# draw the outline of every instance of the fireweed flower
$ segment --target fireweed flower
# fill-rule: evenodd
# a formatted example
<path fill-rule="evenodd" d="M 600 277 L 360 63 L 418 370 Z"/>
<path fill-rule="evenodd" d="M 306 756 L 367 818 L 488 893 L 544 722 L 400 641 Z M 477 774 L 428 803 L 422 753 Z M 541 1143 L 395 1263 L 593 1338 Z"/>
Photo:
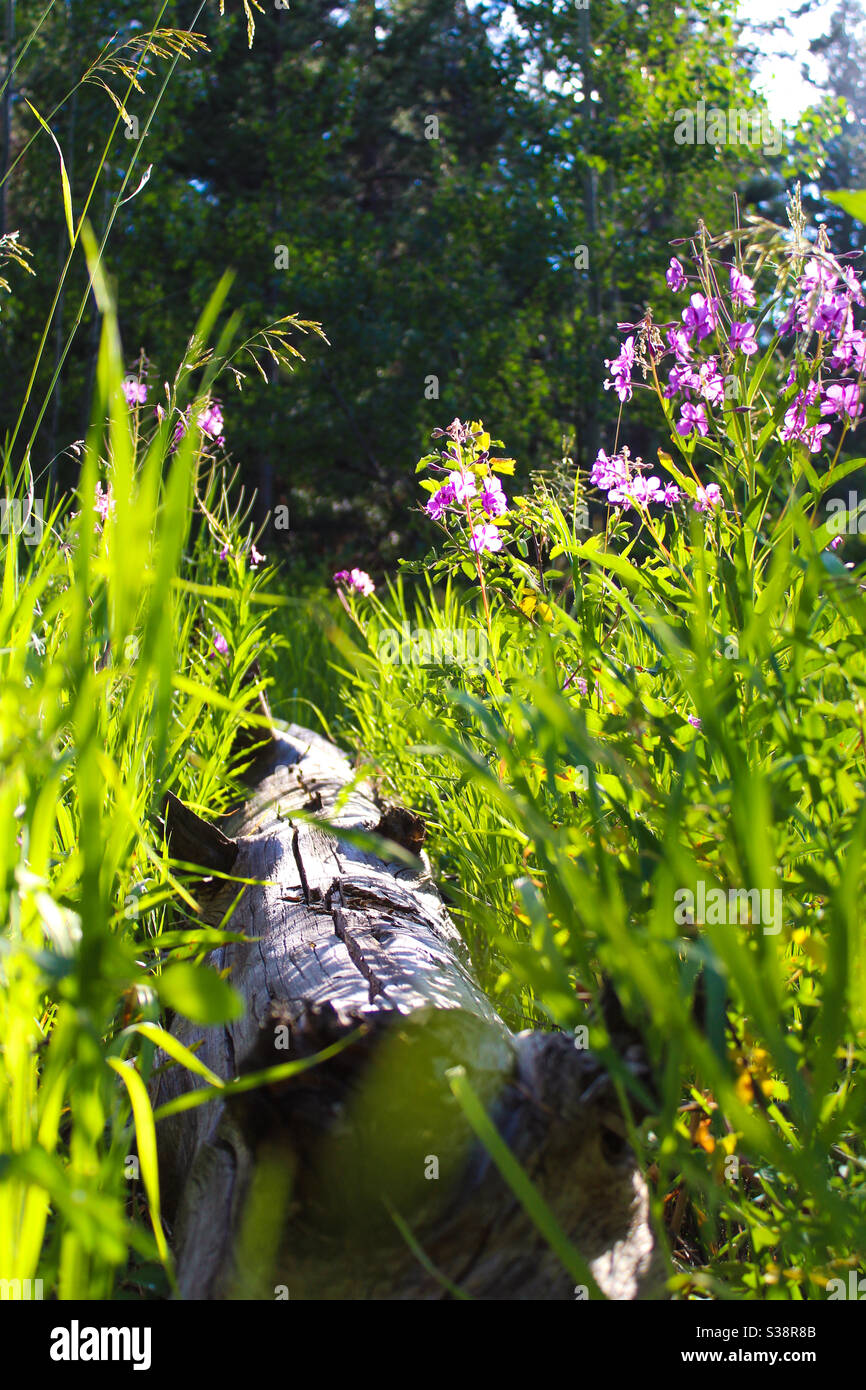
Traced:
<path fill-rule="evenodd" d="M 344 570 L 334 573 L 333 580 L 337 586 L 355 590 L 359 594 L 367 596 L 375 592 L 375 585 L 367 573 L 354 567 L 351 571 Z"/>
<path fill-rule="evenodd" d="M 626 447 L 620 454 L 609 457 L 604 450 L 600 450 L 591 471 L 590 480 L 593 485 L 606 492 L 608 505 L 626 510 L 643 508 L 652 503 L 659 503 L 669 507 L 681 498 L 679 490 L 672 482 L 662 486 L 658 476 L 645 477 L 640 471 L 644 466 L 639 458 L 632 460 Z"/>
<path fill-rule="evenodd" d="M 672 291 L 677 292 L 686 288 L 687 280 L 682 267 L 680 263 L 676 257 L 672 257 L 665 275 L 666 282 Z"/>
<path fill-rule="evenodd" d="M 476 553 L 488 552 L 493 553 L 500 551 L 503 546 L 502 536 L 497 527 L 487 523 L 480 523 L 474 527 L 469 542 L 470 549 Z"/>
<path fill-rule="evenodd" d="M 805 443 L 812 453 L 816 453 L 820 451 L 824 437 L 831 431 L 831 425 L 817 423 L 811 426 L 808 424 L 807 409 L 820 403 L 820 385 L 816 382 L 811 382 L 804 391 L 799 392 L 786 411 L 780 432 L 780 438 L 785 442 L 795 441 Z"/>
<path fill-rule="evenodd" d="M 812 256 L 806 263 L 800 282 L 799 288 L 802 293 L 822 293 L 833 289 L 838 282 L 838 276 L 831 266 Z"/>
<path fill-rule="evenodd" d="M 681 404 L 681 416 L 676 425 L 677 433 L 683 436 L 689 436 L 696 428 L 701 437 L 708 436 L 709 428 L 704 404 L 696 404 L 686 401 Z"/>
<path fill-rule="evenodd" d="M 700 391 L 701 381 L 700 374 L 687 364 L 673 366 L 669 374 L 669 381 L 663 392 L 664 397 L 670 400 L 688 390 Z"/>
<path fill-rule="evenodd" d="M 202 412 L 197 416 L 197 423 L 202 432 L 211 438 L 217 446 L 222 446 L 225 441 L 223 433 L 224 422 L 221 408 L 218 402 L 213 402 Z"/>
<path fill-rule="evenodd" d="M 101 483 L 97 481 L 94 497 L 94 509 L 100 517 L 103 522 L 107 521 L 109 515 L 114 513 L 116 504 L 115 500 L 112 496 L 112 490 L 109 484 L 107 491 L 103 492 Z"/>
<path fill-rule="evenodd" d="M 807 427 L 807 408 L 815 404 L 819 400 L 820 389 L 817 383 L 813 382 L 808 385 L 805 391 L 800 391 L 788 408 L 785 414 L 783 424 L 780 430 L 780 437 L 785 443 L 803 438 Z"/>
<path fill-rule="evenodd" d="M 711 334 L 717 326 L 718 321 L 717 317 L 718 301 L 712 298 L 708 298 L 701 293 L 696 293 L 691 296 L 689 307 L 683 310 L 682 317 L 688 337 L 695 335 L 698 343 Z"/>
<path fill-rule="evenodd" d="M 221 446 L 226 442 L 222 431 L 224 423 L 220 405 L 215 402 L 206 407 L 196 418 L 196 423 L 203 434 L 207 435 L 217 446 Z M 174 451 L 187 432 L 190 422 L 191 408 L 187 407 L 176 424 L 172 440 L 171 451 Z M 159 418 L 163 418 L 159 405 L 157 411 Z"/>
<path fill-rule="evenodd" d="M 463 502 L 475 494 L 477 490 L 476 477 L 471 471 L 462 469 L 449 473 L 448 483 L 453 490 L 454 502 Z"/>
<path fill-rule="evenodd" d="M 698 486 L 693 506 L 696 512 L 705 512 L 720 506 L 722 499 L 719 487 L 715 484 L 709 484 L 706 488 Z"/>
<path fill-rule="evenodd" d="M 490 475 L 482 480 L 481 502 L 484 509 L 490 516 L 497 517 L 506 514 L 508 510 L 508 500 L 504 492 L 501 481 L 497 475 Z"/>
<path fill-rule="evenodd" d="M 688 332 L 684 328 L 677 326 L 667 332 L 667 342 L 669 350 L 673 352 L 679 363 L 683 364 L 688 362 L 693 357 L 693 351 Z"/>
<path fill-rule="evenodd" d="M 605 365 L 612 374 L 612 379 L 606 379 L 603 384 L 605 390 L 613 388 L 621 402 L 627 402 L 632 396 L 631 372 L 635 362 L 634 336 L 630 336 L 623 344 L 619 354 L 615 359 L 605 359 Z"/>
<path fill-rule="evenodd" d="M 229 651 L 228 643 L 223 635 L 219 632 L 215 631 L 213 639 L 211 651 L 223 657 L 227 656 Z"/>
<path fill-rule="evenodd" d="M 171 451 L 173 452 L 185 435 L 187 431 L 189 419 L 189 409 L 186 410 L 176 424 L 172 440 Z M 161 408 L 157 407 L 158 411 Z"/>
<path fill-rule="evenodd" d="M 815 332 L 835 337 L 842 332 L 849 306 L 847 298 L 842 295 L 830 295 L 821 299 L 817 306 L 811 326 Z"/>
<path fill-rule="evenodd" d="M 822 416 L 836 414 L 847 417 L 852 424 L 862 412 L 863 408 L 859 396 L 859 390 L 857 382 L 844 382 L 828 386 L 820 408 Z"/>
<path fill-rule="evenodd" d="M 665 496 L 658 477 L 646 478 L 639 474 L 633 477 L 628 483 L 621 488 L 609 493 L 609 500 L 619 502 L 627 509 L 632 506 L 639 508 L 645 507 L 653 502 L 662 502 Z"/>
<path fill-rule="evenodd" d="M 745 307 L 754 307 L 756 303 L 753 280 L 741 272 L 735 267 L 730 268 L 730 294 L 732 302 L 741 304 Z"/>
<path fill-rule="evenodd" d="M 567 677 L 562 687 L 563 692 L 568 689 L 573 685 L 576 686 L 580 694 L 586 696 L 588 687 L 585 678 L 575 675 Z"/>
<path fill-rule="evenodd" d="M 251 567 L 255 568 L 266 559 L 265 555 L 259 552 L 255 544 L 252 543 L 250 553 L 250 561 Z"/>
<path fill-rule="evenodd" d="M 700 395 L 711 405 L 722 405 L 725 397 L 725 386 L 724 379 L 719 371 L 716 358 L 712 355 L 701 367 L 698 374 Z"/>
<path fill-rule="evenodd" d="M 374 592 L 375 586 L 369 575 L 365 572 L 357 568 L 353 568 L 350 572 L 350 582 L 357 592 L 363 595 L 368 596 Z"/>
<path fill-rule="evenodd" d="M 687 718 L 687 722 L 696 729 L 702 729 L 702 722 L 700 718 L 696 716 L 690 715 Z"/>
<path fill-rule="evenodd" d="M 864 298 L 864 287 L 857 279 L 853 271 L 849 266 L 842 269 L 841 276 L 848 292 L 854 301 L 862 307 L 866 303 L 866 298 Z"/>
<path fill-rule="evenodd" d="M 840 276 L 832 266 L 814 257 L 808 261 L 798 282 L 794 298 L 785 317 L 779 326 L 780 334 L 786 335 L 792 332 L 805 335 L 814 331 L 822 334 L 830 340 L 843 338 L 852 331 L 851 303 L 863 304 L 862 288 L 849 268 L 842 272 L 842 287 L 838 288 Z M 841 361 L 836 365 L 850 365 Z"/>
<path fill-rule="evenodd" d="M 780 436 L 784 442 L 799 442 L 816 454 L 838 420 L 854 426 L 866 413 L 861 402 L 860 382 L 838 378 L 866 374 L 866 333 L 854 323 L 854 305 L 866 306 L 864 289 L 849 268 L 843 268 L 820 252 L 810 258 L 798 280 L 789 309 L 777 331 L 799 335 L 786 387 L 791 387 L 827 366 L 837 377 L 832 386 L 810 381 L 788 401 Z M 678 403 L 677 435 L 695 440 L 710 435 L 713 410 L 723 407 L 726 397 L 724 372 L 740 353 L 748 364 L 760 350 L 756 325 L 736 316 L 741 309 L 756 307 L 755 281 L 736 266 L 730 266 L 725 331 L 728 340 L 721 357 L 703 354 L 699 345 L 722 327 L 722 299 L 714 297 L 709 287 L 690 295 L 688 305 L 682 312 L 682 324 L 661 324 L 653 360 L 664 355 L 662 340 L 673 359 L 666 383 L 659 384 L 663 398 Z M 608 505 L 626 510 L 658 502 L 669 509 L 683 499 L 679 487 L 642 474 L 643 465 L 624 450 L 610 457 L 601 449 L 591 469 L 590 483 L 607 494 Z M 614 389 L 622 402 L 632 397 L 632 370 L 636 362 L 646 365 L 638 336 L 627 338 L 615 359 L 604 359 L 611 378 L 605 381 L 605 389 Z M 699 488 L 693 506 L 704 513 L 722 506 L 721 492 L 715 484 Z M 665 278 L 670 289 L 680 291 L 688 284 L 680 262 L 672 256 Z M 815 352 L 807 352 L 809 336 L 819 335 Z M 636 331 L 641 325 L 619 324 L 623 331 Z"/>
<path fill-rule="evenodd" d="M 591 470 L 590 479 L 591 484 L 605 491 L 627 480 L 629 472 L 625 457 L 621 455 L 615 455 L 609 458 L 604 450 L 600 450 Z"/>
<path fill-rule="evenodd" d="M 866 370 L 866 334 L 853 328 L 853 319 L 849 308 L 845 324 L 835 344 L 833 352 L 828 359 L 831 366 L 848 369 L 863 374 Z"/>
<path fill-rule="evenodd" d="M 829 424 L 817 424 L 804 431 L 801 437 L 812 453 L 817 453 L 821 450 L 825 436 L 830 433 L 831 427 Z"/>
<path fill-rule="evenodd" d="M 755 325 L 747 322 L 740 322 L 736 320 L 732 322 L 729 342 L 731 350 L 735 352 L 740 351 L 748 356 L 758 352 L 758 346 L 755 336 Z"/>
<path fill-rule="evenodd" d="M 455 492 L 453 487 L 450 483 L 441 487 L 430 497 L 425 509 L 430 517 L 435 520 L 439 520 L 445 511 L 455 500 Z"/>
<path fill-rule="evenodd" d="M 145 383 L 141 383 L 134 378 L 125 378 L 123 385 L 123 392 L 127 403 L 131 408 L 145 403 L 147 398 L 147 387 Z"/>

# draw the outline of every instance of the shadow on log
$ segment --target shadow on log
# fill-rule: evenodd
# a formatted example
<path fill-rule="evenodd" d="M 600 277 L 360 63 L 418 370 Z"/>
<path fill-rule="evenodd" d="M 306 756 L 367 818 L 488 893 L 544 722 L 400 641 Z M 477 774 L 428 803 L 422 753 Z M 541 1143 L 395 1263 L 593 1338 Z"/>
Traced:
<path fill-rule="evenodd" d="M 242 994 L 247 1009 L 239 1022 L 206 1030 L 177 1019 L 172 1031 L 223 1079 L 314 1054 L 352 1036 L 338 1054 L 293 1078 L 168 1118 L 159 1125 L 160 1164 L 183 1298 L 436 1299 L 464 1295 L 484 1299 L 574 1299 L 575 1285 L 468 1126 L 448 1083 L 447 1069 L 459 1064 L 499 1130 L 610 1299 L 652 1297 L 658 1277 L 644 1181 L 627 1146 L 611 1083 L 596 1060 L 563 1033 L 510 1032 L 472 976 L 465 946 L 443 906 L 422 853 L 415 870 L 381 859 L 298 817 L 299 810 L 326 817 L 337 827 L 385 831 L 389 824 L 363 785 L 346 791 L 354 776 L 346 757 L 320 737 L 293 725 L 260 750 L 250 771 L 251 800 L 217 831 L 174 800 L 166 809 L 171 854 L 206 871 L 195 892 L 205 921 L 218 924 L 239 890 L 214 871 L 262 882 L 245 890 L 229 924 L 256 940 L 220 947 L 210 958 Z M 154 1103 L 163 1103 L 200 1082 L 179 1067 L 167 1066 L 154 1081 Z M 414 848 L 423 834 L 411 815 L 407 823 Z"/>

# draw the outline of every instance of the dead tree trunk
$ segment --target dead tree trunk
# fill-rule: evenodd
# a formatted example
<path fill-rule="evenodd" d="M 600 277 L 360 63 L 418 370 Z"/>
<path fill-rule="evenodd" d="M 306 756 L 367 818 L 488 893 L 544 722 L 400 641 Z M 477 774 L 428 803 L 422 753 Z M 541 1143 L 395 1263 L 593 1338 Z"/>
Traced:
<path fill-rule="evenodd" d="M 210 958 L 242 994 L 247 1008 L 239 1022 L 206 1030 L 176 1019 L 173 1030 L 222 1079 L 310 1055 L 356 1032 L 339 1054 L 287 1081 L 167 1118 L 159 1126 L 160 1158 L 184 1298 L 436 1299 L 462 1293 L 483 1299 L 574 1299 L 574 1283 L 466 1124 L 444 1073 L 460 1063 L 491 1117 L 609 1298 L 650 1296 L 656 1277 L 646 1186 L 626 1145 L 610 1082 L 596 1061 L 561 1032 L 511 1034 L 471 974 L 464 944 L 445 911 L 422 852 L 416 871 L 373 855 L 297 816 L 299 811 L 321 815 L 337 826 L 399 836 L 363 786 L 351 787 L 353 771 L 342 753 L 317 735 L 294 726 L 275 736 L 251 770 L 252 799 L 218 831 L 173 800 L 167 810 L 171 855 L 205 869 L 196 894 L 205 921 L 218 923 L 239 890 L 213 871 L 262 882 L 245 890 L 229 924 L 255 940 L 221 947 Z M 199 1083 L 180 1067 L 166 1067 L 154 1085 L 158 1104 Z"/>

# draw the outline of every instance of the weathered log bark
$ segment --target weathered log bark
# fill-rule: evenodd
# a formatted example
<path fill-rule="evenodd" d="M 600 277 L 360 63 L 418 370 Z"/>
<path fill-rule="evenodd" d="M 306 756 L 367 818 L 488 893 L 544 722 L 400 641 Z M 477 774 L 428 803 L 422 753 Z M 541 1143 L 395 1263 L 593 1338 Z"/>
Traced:
<path fill-rule="evenodd" d="M 251 771 L 252 799 L 217 832 L 174 800 L 167 809 L 167 830 L 173 855 L 206 870 L 196 892 L 205 921 L 218 923 L 238 892 L 238 884 L 212 876 L 216 871 L 259 883 L 245 889 L 230 924 L 256 940 L 221 947 L 211 956 L 246 1000 L 245 1016 L 224 1028 L 201 1029 L 176 1019 L 173 1032 L 223 1078 L 316 1053 L 352 1033 L 360 1034 L 334 1057 L 287 1081 L 168 1118 L 159 1127 L 161 1171 L 172 1220 L 181 1295 L 188 1298 L 434 1299 L 450 1296 L 447 1280 L 470 1296 L 491 1299 L 574 1299 L 573 1282 L 469 1130 L 444 1073 L 459 1063 L 505 1138 L 610 1298 L 652 1296 L 657 1275 L 645 1184 L 626 1145 L 611 1086 L 596 1060 L 561 1032 L 511 1034 L 472 976 L 465 947 L 442 904 L 423 854 L 416 870 L 377 857 L 296 816 L 303 809 L 344 828 L 373 829 L 380 811 L 341 753 L 317 735 L 293 726 L 261 751 Z M 168 1067 L 157 1077 L 154 1099 L 159 1104 L 198 1083 L 179 1067 Z"/>

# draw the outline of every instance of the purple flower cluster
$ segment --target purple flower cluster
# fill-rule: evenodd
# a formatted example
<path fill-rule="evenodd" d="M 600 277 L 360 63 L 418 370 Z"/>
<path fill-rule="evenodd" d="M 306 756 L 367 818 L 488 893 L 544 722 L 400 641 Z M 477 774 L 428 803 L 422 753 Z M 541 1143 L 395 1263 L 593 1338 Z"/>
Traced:
<path fill-rule="evenodd" d="M 489 474 L 478 479 L 474 473 L 464 468 L 449 473 L 447 482 L 438 488 L 427 503 L 426 510 L 430 517 L 438 521 L 449 507 L 459 504 L 465 504 L 470 498 L 477 497 L 485 512 L 492 517 L 502 516 L 508 512 L 508 501 L 500 479 L 494 474 Z"/>
<path fill-rule="evenodd" d="M 612 379 L 606 379 L 603 384 L 605 390 L 613 388 L 621 402 L 626 402 L 631 399 L 633 393 L 631 378 L 631 373 L 634 366 L 636 354 L 634 336 L 627 338 L 618 355 L 615 359 L 605 359 L 605 365 L 612 374 Z"/>
<path fill-rule="evenodd" d="M 644 467 L 640 459 L 631 460 L 628 449 L 624 448 L 619 454 L 609 456 L 601 449 L 591 470 L 590 482 L 601 490 L 606 492 L 609 504 L 624 510 L 645 508 L 651 503 L 659 503 L 669 508 L 682 499 L 680 489 L 672 482 L 662 484 L 657 476 L 645 477 L 640 470 Z"/>
<path fill-rule="evenodd" d="M 863 371 L 866 366 L 866 341 L 862 332 L 855 329 L 853 323 L 853 304 L 864 306 L 863 288 L 849 268 L 839 271 L 827 260 L 812 257 L 806 264 L 799 279 L 794 299 L 779 328 L 781 335 L 820 333 L 837 344 L 832 357 L 839 359 L 832 364 Z"/>
<path fill-rule="evenodd" d="M 816 255 L 805 264 L 791 307 L 779 327 L 780 335 L 799 334 L 801 350 L 810 334 L 820 334 L 820 352 L 830 369 L 857 373 L 858 380 L 814 381 L 797 393 L 787 410 L 780 433 L 784 442 L 799 441 L 817 454 L 833 425 L 825 419 L 834 415 L 854 425 L 862 413 L 859 378 L 866 374 L 866 334 L 854 325 L 853 306 L 865 304 L 863 289 L 851 270 Z M 733 365 L 739 355 L 749 358 L 759 351 L 755 324 L 736 316 L 744 308 L 754 308 L 757 299 L 753 280 L 734 265 L 728 268 L 730 311 L 725 315 L 721 300 L 708 291 L 709 285 L 691 294 L 679 324 L 667 325 L 666 350 L 656 338 L 660 351 L 649 349 L 655 361 L 669 351 L 675 360 L 662 394 L 667 400 L 679 400 L 679 416 L 674 427 L 681 437 L 708 437 L 712 426 L 711 408 L 723 406 L 727 394 L 719 358 Z M 605 361 L 614 376 L 604 386 L 614 386 L 621 401 L 629 400 L 632 393 L 631 372 L 635 358 L 634 337 L 627 338 L 618 358 Z M 688 279 L 678 259 L 673 257 L 665 274 L 667 286 L 676 293 L 688 288 Z M 694 349 L 710 337 L 715 337 L 718 352 L 697 361 Z M 785 385 L 795 385 L 798 371 L 795 365 Z M 641 345 L 646 342 L 646 320 L 644 325 L 622 325 L 642 329 Z"/>
<path fill-rule="evenodd" d="M 641 471 L 645 466 L 640 459 L 631 459 L 627 448 L 610 457 L 601 449 L 591 470 L 590 483 L 606 493 L 608 504 L 623 510 L 646 508 L 652 502 L 671 508 L 682 500 L 683 495 L 680 488 L 673 482 L 662 483 L 657 476 L 645 477 Z M 695 512 L 706 512 L 721 507 L 723 498 L 717 485 L 711 484 L 705 488 L 698 486 L 693 504 Z"/>
<path fill-rule="evenodd" d="M 807 409 L 818 404 L 820 397 L 820 388 L 817 382 L 811 382 L 805 390 L 799 392 L 786 412 L 780 432 L 781 438 L 787 442 L 795 440 L 805 443 L 814 454 L 820 451 L 823 439 L 830 431 L 831 425 L 817 423 L 809 427 L 807 417 Z M 788 380 L 788 385 L 793 384 L 794 368 Z"/>
<path fill-rule="evenodd" d="M 689 305 L 681 314 L 688 340 L 694 336 L 698 344 L 717 330 L 719 323 L 718 314 L 719 300 L 697 292 L 691 295 Z"/>
<path fill-rule="evenodd" d="M 224 422 L 220 404 L 216 401 L 207 406 L 205 410 L 198 415 L 197 423 L 201 431 L 205 434 L 219 446 L 223 445 L 225 441 L 223 432 Z"/>
<path fill-rule="evenodd" d="M 217 446 L 225 445 L 225 437 L 223 433 L 224 421 L 220 404 L 212 401 L 196 418 L 197 427 Z M 179 419 L 175 428 L 171 448 L 173 452 L 187 432 L 190 422 L 191 408 L 187 407 Z M 155 409 L 159 419 L 163 419 L 164 413 L 162 407 L 158 405 Z"/>
<path fill-rule="evenodd" d="M 509 513 L 509 503 L 500 478 L 492 471 L 489 450 L 483 449 L 475 459 L 473 452 L 474 467 L 466 467 L 462 450 L 480 436 L 480 431 L 474 432 L 456 418 L 445 430 L 433 430 L 433 436 L 446 437 L 451 441 L 440 454 L 441 465 L 434 465 L 447 471 L 447 478 L 430 497 L 424 509 L 432 520 L 446 522 L 449 509 L 457 509 L 464 514 L 468 511 L 473 523 L 469 541 L 470 549 L 476 553 L 501 551 L 503 544 L 502 535 L 492 521 Z"/>
<path fill-rule="evenodd" d="M 864 410 L 860 398 L 860 381 L 866 371 L 866 334 L 854 326 L 854 305 L 864 306 L 863 288 L 849 268 L 841 269 L 815 256 L 808 260 L 800 277 L 794 299 L 779 328 L 780 336 L 799 335 L 801 349 L 813 332 L 823 338 L 828 368 L 856 374 L 857 379 L 843 378 L 828 381 L 812 381 L 797 393 L 786 412 L 780 433 L 782 440 L 804 442 L 812 453 L 818 453 L 832 423 L 822 423 L 820 418 L 837 416 L 854 425 Z M 795 385 L 798 369 L 793 365 L 785 386 Z"/>
<path fill-rule="evenodd" d="M 343 570 L 336 572 L 333 576 L 333 581 L 337 586 L 352 590 L 367 597 L 375 591 L 375 585 L 368 574 L 364 571 L 354 567 L 351 571 Z"/>
<path fill-rule="evenodd" d="M 129 377 L 124 380 L 122 389 L 126 400 L 130 408 L 140 405 L 145 403 L 147 398 L 147 385 L 131 377 Z"/>
<path fill-rule="evenodd" d="M 725 380 L 716 354 L 710 355 L 698 364 L 694 358 L 694 348 L 710 336 L 721 332 L 721 303 L 718 298 L 695 291 L 681 316 L 682 325 L 672 325 L 666 335 L 667 347 L 676 359 L 663 392 L 666 399 L 681 397 L 679 418 L 675 427 L 680 436 L 709 436 L 711 423 L 708 407 L 722 406 L 725 399 Z M 738 352 L 749 357 L 758 351 L 754 324 L 733 318 L 726 348 L 733 358 Z M 732 304 L 755 305 L 753 281 L 733 266 L 730 270 L 730 296 Z M 671 288 L 682 289 L 687 283 L 682 265 L 673 257 L 665 279 Z"/>

